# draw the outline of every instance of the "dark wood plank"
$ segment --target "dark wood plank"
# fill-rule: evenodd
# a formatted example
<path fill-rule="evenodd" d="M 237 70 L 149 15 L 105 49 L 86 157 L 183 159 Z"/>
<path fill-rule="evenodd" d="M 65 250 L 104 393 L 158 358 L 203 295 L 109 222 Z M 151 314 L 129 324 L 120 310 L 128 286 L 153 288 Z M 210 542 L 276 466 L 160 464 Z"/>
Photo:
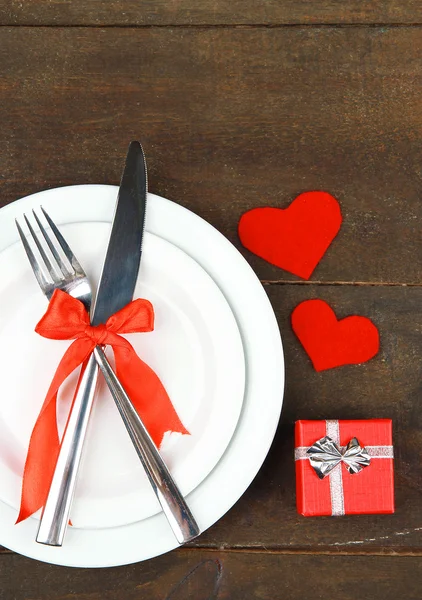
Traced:
<path fill-rule="evenodd" d="M 311 0 L 235 0 L 228 2 L 222 0 L 207 0 L 168 2 L 164 0 L 143 0 L 139 3 L 135 0 L 78 0 L 71 2 L 47 2 L 40 0 L 25 0 L 21 2 L 0 1 L 0 24 L 55 25 L 162 25 L 270 24 L 361 23 L 413 23 L 422 21 L 422 8 L 418 0 L 376 0 L 352 0 L 347 3 L 336 0 L 322 0 L 318 2 Z"/>
<path fill-rule="evenodd" d="M 228 552 L 189 552 L 180 550 L 153 560 L 124 567 L 97 571 L 90 569 L 68 569 L 31 561 L 16 555 L 7 555 L 0 557 L 0 600 L 66 600 L 73 598 L 80 600 L 225 600 L 278 600 L 284 598 L 299 600 L 317 597 L 340 598 L 347 600 L 362 598 L 393 600 L 404 598 L 408 600 L 419 600 L 422 571 L 422 564 L 419 559 L 398 557 L 363 557 L 291 556 Z"/>
<path fill-rule="evenodd" d="M 420 98 L 422 29 L 323 28 L 261 29 L 172 29 L 3 28 L 0 37 L 0 203 L 4 204 L 39 189 L 68 184 L 91 182 L 117 183 L 129 139 L 141 137 L 148 155 L 151 190 L 175 200 L 204 216 L 238 246 L 237 222 L 243 211 L 258 205 L 286 206 L 303 190 L 326 189 L 340 200 L 345 220 L 341 232 L 314 274 L 313 280 L 330 281 L 421 282 L 422 247 L 421 220 L 422 105 Z M 297 279 L 244 251 L 262 280 Z"/>
<path fill-rule="evenodd" d="M 233 509 L 218 523 L 198 539 L 197 544 L 207 546 L 236 546 L 333 552 L 422 552 L 422 512 L 422 468 L 420 458 L 422 439 L 421 385 L 422 377 L 422 363 L 420 355 L 422 324 L 422 288 L 375 286 L 331 286 L 274 285 L 265 287 L 277 314 L 282 335 L 286 360 L 286 390 L 281 421 L 273 446 L 257 478 Z M 392 515 L 305 518 L 296 513 L 293 449 L 293 427 L 296 419 L 324 419 L 329 418 L 357 419 L 376 418 L 392 418 L 394 430 L 396 513 Z M 319 373 L 315 372 L 290 326 L 290 313 L 299 302 L 311 298 L 320 298 L 330 303 L 339 319 L 354 313 L 370 317 L 380 330 L 381 348 L 377 357 L 363 365 L 348 366 Z"/>

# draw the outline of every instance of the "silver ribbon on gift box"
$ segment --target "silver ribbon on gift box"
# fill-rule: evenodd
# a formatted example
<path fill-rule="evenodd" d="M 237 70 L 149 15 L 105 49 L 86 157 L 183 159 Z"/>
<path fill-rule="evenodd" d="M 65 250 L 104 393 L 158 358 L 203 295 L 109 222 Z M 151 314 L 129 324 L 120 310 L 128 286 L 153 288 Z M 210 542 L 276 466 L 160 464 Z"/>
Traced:
<path fill-rule="evenodd" d="M 295 448 L 295 460 L 309 460 L 311 465 L 320 479 L 330 476 L 330 491 L 332 512 L 333 516 L 345 515 L 344 499 L 342 463 L 351 475 L 357 474 L 366 467 L 370 466 L 372 459 L 389 458 L 394 458 L 393 446 L 371 446 L 361 447 L 356 437 L 352 438 L 344 448 L 340 444 L 339 420 L 326 420 L 326 436 L 317 441 L 310 447 L 301 447 Z"/>

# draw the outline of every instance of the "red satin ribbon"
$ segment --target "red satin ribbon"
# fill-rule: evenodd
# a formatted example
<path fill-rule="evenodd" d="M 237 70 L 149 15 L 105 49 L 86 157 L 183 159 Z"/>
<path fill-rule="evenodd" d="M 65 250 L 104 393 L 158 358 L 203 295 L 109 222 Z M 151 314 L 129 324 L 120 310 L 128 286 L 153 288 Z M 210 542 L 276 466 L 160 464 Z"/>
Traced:
<path fill-rule="evenodd" d="M 154 312 L 151 303 L 144 299 L 136 299 L 108 319 L 105 325 L 91 327 L 88 314 L 82 302 L 57 289 L 51 299 L 47 311 L 34 330 L 42 336 L 51 339 L 65 340 L 74 339 L 61 360 L 55 374 L 32 432 L 25 465 L 22 488 L 21 505 L 17 523 L 26 519 L 45 504 L 58 456 L 60 445 L 57 427 L 56 412 L 57 396 L 59 388 L 68 376 L 87 359 L 96 345 L 109 345 L 113 348 L 117 375 L 155 443 L 160 446 L 165 432 L 170 431 L 184 433 L 188 433 L 179 418 L 160 380 L 154 371 L 138 357 L 134 349 L 128 341 L 118 334 L 124 333 L 149 332 L 154 329 Z"/>

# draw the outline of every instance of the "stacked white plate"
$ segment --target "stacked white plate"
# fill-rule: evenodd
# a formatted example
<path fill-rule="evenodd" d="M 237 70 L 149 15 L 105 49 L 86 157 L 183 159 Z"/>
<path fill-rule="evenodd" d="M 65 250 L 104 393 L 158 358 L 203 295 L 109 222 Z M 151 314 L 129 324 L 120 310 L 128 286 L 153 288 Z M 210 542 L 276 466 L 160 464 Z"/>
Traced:
<path fill-rule="evenodd" d="M 254 479 L 271 445 L 280 415 L 284 385 L 284 361 L 278 325 L 263 287 L 245 260 L 229 241 L 204 220 L 179 205 L 149 193 L 143 253 L 135 297 L 145 297 L 153 303 L 155 314 L 154 332 L 126 336 L 141 357 L 157 372 L 190 435 L 167 433 L 160 449 L 203 532 L 229 510 Z M 174 549 L 177 544 L 143 471 L 106 386 L 101 384 L 93 412 L 71 516 L 72 522 L 62 548 L 52 548 L 35 543 L 39 513 L 16 526 L 23 468 L 31 431 L 58 362 L 70 342 L 45 340 L 33 331 L 48 305 L 33 275 L 15 227 L 14 220 L 42 205 L 54 220 L 87 273 L 94 287 L 98 283 L 119 188 L 112 186 L 87 185 L 58 188 L 24 198 L 0 209 L 0 544 L 32 558 L 61 565 L 84 567 L 107 567 L 141 561 Z M 62 432 L 78 373 L 73 374 L 64 385 L 59 398 L 58 427 Z"/>

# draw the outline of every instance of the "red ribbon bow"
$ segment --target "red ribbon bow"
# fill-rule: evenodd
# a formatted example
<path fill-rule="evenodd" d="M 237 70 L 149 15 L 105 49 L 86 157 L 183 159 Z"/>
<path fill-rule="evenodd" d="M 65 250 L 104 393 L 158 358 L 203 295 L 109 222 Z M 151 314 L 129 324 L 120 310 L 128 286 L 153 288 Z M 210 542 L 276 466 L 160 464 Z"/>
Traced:
<path fill-rule="evenodd" d="M 57 427 L 56 408 L 58 390 L 67 377 L 88 358 L 96 345 L 109 345 L 113 347 L 117 375 L 155 443 L 160 446 L 165 432 L 170 431 L 184 433 L 188 433 L 179 418 L 160 380 L 154 371 L 138 357 L 132 345 L 118 333 L 151 332 L 154 327 L 154 311 L 151 303 L 144 299 L 136 299 L 108 319 L 105 325 L 91 326 L 88 315 L 82 302 L 57 289 L 51 299 L 47 311 L 34 330 L 42 336 L 51 339 L 65 340 L 74 339 L 61 360 L 55 374 L 32 432 L 25 465 L 22 488 L 21 505 L 17 523 L 30 516 L 45 504 L 58 456 L 60 445 Z"/>

